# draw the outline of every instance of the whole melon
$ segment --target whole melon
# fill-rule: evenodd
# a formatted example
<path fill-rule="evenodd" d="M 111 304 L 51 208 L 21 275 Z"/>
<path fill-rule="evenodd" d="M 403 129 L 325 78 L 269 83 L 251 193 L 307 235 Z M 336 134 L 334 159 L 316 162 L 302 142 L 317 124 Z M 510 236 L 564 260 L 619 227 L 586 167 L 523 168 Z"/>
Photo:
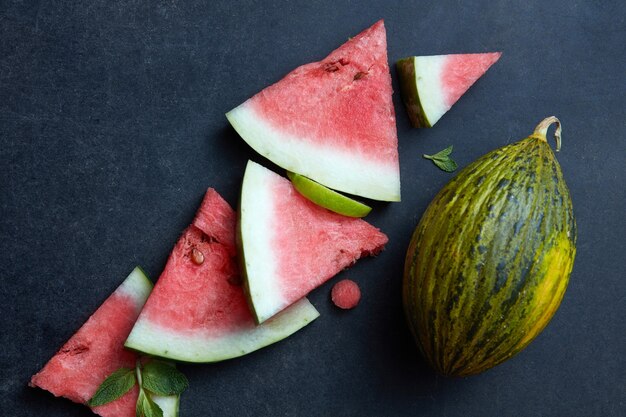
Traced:
<path fill-rule="evenodd" d="M 406 257 L 403 287 L 403 302 L 409 326 L 424 357 L 441 374 L 453 376 L 465 376 L 479 373 L 499 364 L 521 351 L 544 329 L 556 311 L 563 297 L 573 265 L 576 249 L 576 228 L 570 196 L 559 165 L 546 139 L 547 128 L 554 123 L 558 124 L 555 134 L 559 151 L 561 127 L 557 118 L 551 117 L 541 122 L 530 137 L 490 152 L 466 167 L 439 192 L 427 209 L 414 232 Z"/>

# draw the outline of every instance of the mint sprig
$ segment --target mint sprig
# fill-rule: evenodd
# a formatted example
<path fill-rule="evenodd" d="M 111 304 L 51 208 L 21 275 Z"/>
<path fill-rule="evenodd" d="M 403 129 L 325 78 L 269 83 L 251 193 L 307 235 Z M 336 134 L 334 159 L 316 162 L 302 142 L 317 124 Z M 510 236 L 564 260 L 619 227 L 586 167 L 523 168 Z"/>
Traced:
<path fill-rule="evenodd" d="M 161 408 L 153 401 L 143 388 L 140 388 L 138 399 L 136 405 L 136 417 L 163 417 L 163 412 Z"/>
<path fill-rule="evenodd" d="M 152 361 L 144 365 L 142 373 L 143 381 L 142 387 L 157 395 L 176 395 L 180 394 L 187 388 L 189 383 L 185 375 L 169 364 L 159 361 Z"/>
<path fill-rule="evenodd" d="M 136 385 L 140 386 L 136 406 L 136 417 L 163 417 L 163 410 L 151 399 L 152 394 L 165 396 L 170 395 L 180 395 L 188 386 L 187 378 L 171 364 L 155 360 L 142 364 L 142 360 L 137 360 L 135 369 L 123 368 L 118 369 L 104 380 L 94 395 L 86 404 L 92 407 L 103 405 L 119 399 Z"/>
<path fill-rule="evenodd" d="M 424 158 L 432 160 L 435 165 L 444 171 L 448 172 L 452 172 L 457 169 L 457 165 L 455 161 L 448 156 L 452 153 L 453 147 L 452 145 L 447 148 L 432 155 L 423 154 Z"/>
<path fill-rule="evenodd" d="M 86 403 L 91 407 L 96 407 L 117 400 L 133 388 L 136 383 L 134 370 L 127 368 L 120 368 L 104 380 L 92 398 Z"/>

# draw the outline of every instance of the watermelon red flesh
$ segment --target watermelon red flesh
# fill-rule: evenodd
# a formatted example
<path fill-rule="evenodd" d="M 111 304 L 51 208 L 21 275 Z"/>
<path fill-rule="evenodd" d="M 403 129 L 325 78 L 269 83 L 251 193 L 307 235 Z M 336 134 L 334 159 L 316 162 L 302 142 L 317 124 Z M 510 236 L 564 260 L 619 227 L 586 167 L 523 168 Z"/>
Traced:
<path fill-rule="evenodd" d="M 258 322 L 262 322 L 296 301 L 363 256 L 374 255 L 381 251 L 388 240 L 385 234 L 365 221 L 340 215 L 316 205 L 299 194 L 288 180 L 249 160 L 245 173 L 242 190 L 240 231 L 245 266 L 247 289 L 250 301 Z"/>
<path fill-rule="evenodd" d="M 214 189 L 209 189 L 193 222 L 179 239 L 171 254 L 167 264 L 159 279 L 155 289 L 141 314 L 141 320 L 146 319 L 155 324 L 192 334 L 198 330 L 217 337 L 250 318 L 249 311 L 241 294 L 241 287 L 237 284 L 239 280 L 239 272 L 235 261 L 236 249 L 234 238 L 235 222 L 235 213 Z M 199 266 L 192 259 L 193 249 L 202 253 L 203 261 Z M 241 302 L 236 302 L 239 297 Z"/>
<path fill-rule="evenodd" d="M 412 57 L 398 61 L 403 97 L 412 122 L 417 127 L 432 127 L 452 106 L 493 64 L 499 60 L 501 53 L 459 54 Z"/>
<path fill-rule="evenodd" d="M 331 293 L 331 299 L 336 306 L 342 309 L 350 309 L 356 307 L 360 301 L 361 295 L 359 286 L 353 281 L 345 279 L 336 283 L 333 287 Z"/>
<path fill-rule="evenodd" d="M 298 67 L 277 83 L 265 89 L 226 115 L 228 119 L 246 142 L 261 154 L 280 166 L 338 190 L 378 200 L 400 201 L 400 189 L 396 126 L 387 56 L 385 27 L 382 20 L 344 44 L 323 60 Z"/>
<path fill-rule="evenodd" d="M 123 344 L 151 290 L 152 285 L 145 275 L 138 267 L 125 280 L 76 333 L 68 340 L 55 356 L 51 358 L 41 371 L 32 377 L 30 385 L 49 391 L 56 396 L 61 396 L 84 405 L 93 395 L 105 378 L 121 367 L 134 368 L 139 355 L 124 349 Z M 135 408 L 138 392 L 135 388 L 114 402 L 93 408 L 94 413 L 107 417 L 135 417 Z M 167 409 L 166 415 L 173 415 Z"/>
<path fill-rule="evenodd" d="M 243 355 L 284 338 L 307 324 L 319 315 L 306 299 L 275 320 L 262 326 L 256 326 L 244 296 L 236 260 L 235 231 L 236 216 L 232 209 L 215 190 L 209 189 L 192 224 L 183 234 L 172 251 L 168 262 L 127 341 L 125 346 L 150 354 L 190 362 L 211 362 Z M 202 263 L 194 262 L 194 252 L 202 254 Z"/>

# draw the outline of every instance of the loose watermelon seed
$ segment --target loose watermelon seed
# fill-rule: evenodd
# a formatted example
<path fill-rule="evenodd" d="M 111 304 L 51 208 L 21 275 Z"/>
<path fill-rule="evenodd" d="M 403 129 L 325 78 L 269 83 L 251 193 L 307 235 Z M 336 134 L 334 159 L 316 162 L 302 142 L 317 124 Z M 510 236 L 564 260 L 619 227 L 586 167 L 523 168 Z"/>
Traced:
<path fill-rule="evenodd" d="M 360 302 L 361 293 L 358 285 L 353 280 L 345 279 L 340 281 L 333 286 L 331 293 L 331 299 L 336 306 L 342 309 L 350 309 L 355 307 Z"/>
<path fill-rule="evenodd" d="M 193 262 L 197 265 L 201 265 L 204 261 L 204 255 L 201 251 L 196 248 L 193 248 L 192 252 L 192 256 L 191 258 Z"/>

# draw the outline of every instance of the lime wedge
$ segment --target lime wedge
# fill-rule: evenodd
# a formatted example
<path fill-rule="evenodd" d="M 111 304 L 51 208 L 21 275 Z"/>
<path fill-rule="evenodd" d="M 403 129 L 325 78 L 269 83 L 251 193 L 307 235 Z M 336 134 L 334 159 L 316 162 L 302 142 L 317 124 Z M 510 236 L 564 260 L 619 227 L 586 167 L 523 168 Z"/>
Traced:
<path fill-rule="evenodd" d="M 371 211 L 371 207 L 345 196 L 322 185 L 304 176 L 288 171 L 287 175 L 297 191 L 309 200 L 320 206 L 337 213 L 351 217 L 364 217 Z"/>

